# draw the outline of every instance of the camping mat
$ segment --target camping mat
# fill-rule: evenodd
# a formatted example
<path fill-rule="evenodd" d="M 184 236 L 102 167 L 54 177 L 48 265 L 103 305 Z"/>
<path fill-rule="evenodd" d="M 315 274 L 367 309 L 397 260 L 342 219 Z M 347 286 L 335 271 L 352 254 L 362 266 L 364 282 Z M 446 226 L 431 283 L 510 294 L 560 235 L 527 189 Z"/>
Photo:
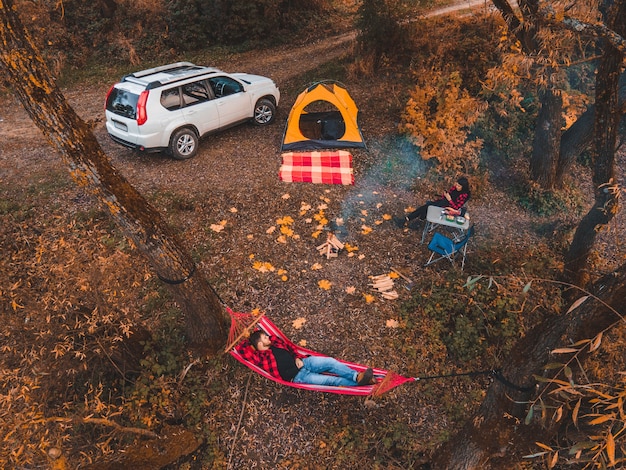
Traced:
<path fill-rule="evenodd" d="M 352 164 L 352 156 L 350 152 L 340 150 L 338 151 L 287 152 L 282 154 L 282 163 L 279 172 L 279 176 L 282 181 L 289 182 L 308 182 L 322 184 L 354 184 L 354 178 Z"/>

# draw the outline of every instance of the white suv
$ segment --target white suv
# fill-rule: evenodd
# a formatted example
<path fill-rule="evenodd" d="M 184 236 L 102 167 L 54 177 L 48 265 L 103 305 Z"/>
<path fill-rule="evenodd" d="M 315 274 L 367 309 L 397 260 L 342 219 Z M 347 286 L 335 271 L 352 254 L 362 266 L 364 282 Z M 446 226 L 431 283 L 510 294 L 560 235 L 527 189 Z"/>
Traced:
<path fill-rule="evenodd" d="M 106 97 L 105 109 L 107 130 L 112 139 L 122 145 L 142 151 L 168 151 L 176 159 L 189 159 L 197 154 L 199 137 L 251 120 L 256 125 L 267 125 L 275 120 L 276 110 L 280 97 L 279 89 L 270 78 L 242 73 L 229 74 L 215 68 L 198 66 L 188 62 L 180 62 L 125 75 L 121 81 L 112 86 Z"/>

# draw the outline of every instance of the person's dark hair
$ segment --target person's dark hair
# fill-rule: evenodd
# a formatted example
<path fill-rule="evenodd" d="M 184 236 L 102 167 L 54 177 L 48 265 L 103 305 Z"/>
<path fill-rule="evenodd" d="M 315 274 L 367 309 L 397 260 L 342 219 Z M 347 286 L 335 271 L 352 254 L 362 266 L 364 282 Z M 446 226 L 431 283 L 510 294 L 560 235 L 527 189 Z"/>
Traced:
<path fill-rule="evenodd" d="M 461 192 L 464 192 L 470 195 L 470 188 L 468 179 L 465 177 L 460 177 L 457 181 L 461 186 L 462 187 Z"/>
<path fill-rule="evenodd" d="M 261 338 L 261 334 L 262 334 L 266 333 L 262 330 L 256 330 L 250 335 L 249 340 L 250 344 L 256 349 L 258 349 L 258 344 Z"/>

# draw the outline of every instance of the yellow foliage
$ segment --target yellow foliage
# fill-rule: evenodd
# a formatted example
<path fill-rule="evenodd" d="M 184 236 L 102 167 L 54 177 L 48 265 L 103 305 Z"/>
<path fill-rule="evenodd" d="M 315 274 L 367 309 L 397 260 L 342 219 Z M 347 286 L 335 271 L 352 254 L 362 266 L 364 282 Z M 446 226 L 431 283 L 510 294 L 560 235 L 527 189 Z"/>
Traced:
<path fill-rule="evenodd" d="M 487 106 L 483 102 L 470 96 L 467 90 L 463 89 L 459 72 L 453 72 L 446 76 L 435 71 L 422 76 L 420 83 L 411 93 L 403 114 L 400 129 L 408 134 L 413 143 L 420 148 L 420 155 L 423 160 L 435 159 L 438 163 L 438 168 L 441 173 L 461 173 L 470 174 L 478 168 L 478 154 L 482 147 L 481 139 L 469 140 L 469 132 Z"/>

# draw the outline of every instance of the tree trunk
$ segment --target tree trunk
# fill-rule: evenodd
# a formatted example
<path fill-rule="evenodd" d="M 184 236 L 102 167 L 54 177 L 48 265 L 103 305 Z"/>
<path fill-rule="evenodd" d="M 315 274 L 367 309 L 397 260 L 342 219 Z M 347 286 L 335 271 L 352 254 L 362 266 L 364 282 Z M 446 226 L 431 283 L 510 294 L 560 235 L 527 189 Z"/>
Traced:
<path fill-rule="evenodd" d="M 621 116 L 618 104 L 618 87 L 623 58 L 623 53 L 605 41 L 605 51 L 599 63 L 596 79 L 595 119 L 594 124 L 593 181 L 595 189 L 595 203 L 579 224 L 565 259 L 564 273 L 565 279 L 579 286 L 585 286 L 590 280 L 588 260 L 595 241 L 598 227 L 608 224 L 612 220 L 619 208 L 620 187 L 615 180 L 615 157 L 617 138 Z M 610 14 L 613 21 L 609 26 L 617 33 L 624 36 L 626 32 L 626 0 L 621 0 L 614 3 Z"/>
<path fill-rule="evenodd" d="M 516 468 L 522 456 L 538 452 L 536 441 L 549 442 L 553 430 L 543 428 L 536 424 L 523 425 L 527 410 L 525 403 L 537 396 L 540 386 L 534 386 L 532 392 L 521 392 L 496 380 L 490 387 L 483 402 L 475 414 L 458 433 L 435 452 L 432 461 L 432 469 L 477 470 L 499 470 L 505 468 Z M 502 375 L 510 382 L 519 386 L 533 385 L 533 375 L 551 377 L 544 369 L 545 365 L 555 360 L 549 352 L 558 347 L 583 339 L 590 339 L 620 319 L 600 302 L 590 299 L 567 315 L 551 315 L 541 324 L 529 331 L 513 348 L 502 370 Z M 624 316 L 624 300 L 626 296 L 626 264 L 597 283 L 594 289 L 598 298 Z"/>
<path fill-rule="evenodd" d="M 559 162 L 557 168 L 555 186 L 558 190 L 562 188 L 566 176 L 569 172 L 573 163 L 581 153 L 591 147 L 593 139 L 593 131 L 595 119 L 595 105 L 590 105 L 584 113 L 563 133 L 560 145 Z M 626 72 L 623 72 L 620 78 L 618 97 L 618 111 L 621 115 L 622 124 L 626 119 L 624 115 L 626 112 Z"/>
<path fill-rule="evenodd" d="M 530 175 L 531 179 L 540 185 L 542 189 L 550 190 L 554 188 L 556 180 L 556 173 L 559 156 L 560 145 L 562 132 L 562 108 L 563 104 L 561 95 L 553 89 L 548 89 L 542 93 L 541 100 L 541 109 L 537 118 L 534 136 L 530 166 Z"/>
<path fill-rule="evenodd" d="M 186 316 L 188 336 L 194 344 L 202 344 L 211 352 L 217 352 L 225 342 L 227 334 L 227 320 L 222 305 L 202 274 L 196 270 L 194 263 L 160 215 L 128 182 L 111 164 L 87 124 L 81 120 L 67 102 L 55 83 L 46 65 L 30 39 L 16 13 L 11 0 L 0 0 L 0 64 L 4 70 L 7 82 L 16 93 L 28 113 L 47 138 L 51 145 L 58 150 L 69 167 L 71 176 L 79 186 L 87 188 L 103 203 L 121 230 L 148 259 L 157 274 L 167 285 Z"/>

